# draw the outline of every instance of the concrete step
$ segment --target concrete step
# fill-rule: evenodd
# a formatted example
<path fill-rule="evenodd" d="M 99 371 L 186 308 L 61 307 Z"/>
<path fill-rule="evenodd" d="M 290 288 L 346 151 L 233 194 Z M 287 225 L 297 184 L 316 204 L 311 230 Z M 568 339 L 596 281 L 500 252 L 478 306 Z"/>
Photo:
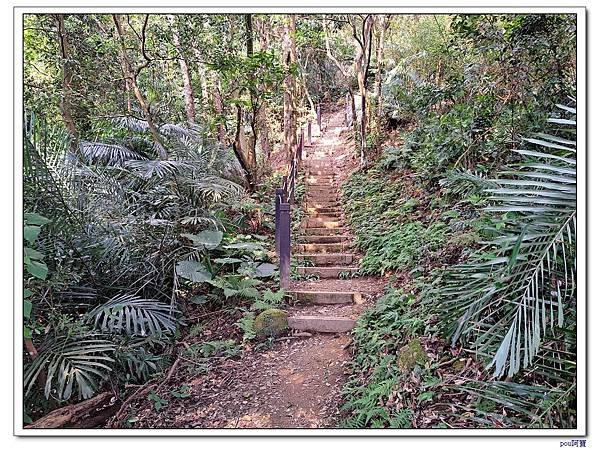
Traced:
<path fill-rule="evenodd" d="M 320 208 L 316 211 L 315 208 L 311 208 L 310 210 L 306 211 L 306 215 L 310 217 L 328 217 L 334 220 L 340 217 L 342 213 L 341 209 L 337 208 Z"/>
<path fill-rule="evenodd" d="M 322 201 L 314 200 L 316 201 L 311 201 L 303 200 L 302 206 L 304 210 L 315 209 L 336 209 L 341 208 L 340 202 L 336 200 L 328 201 Z"/>
<path fill-rule="evenodd" d="M 311 186 L 329 186 L 338 185 L 340 181 L 337 177 L 314 176 L 309 176 L 304 180 Z"/>
<path fill-rule="evenodd" d="M 295 301 L 300 302 L 320 304 L 344 304 L 356 302 L 360 304 L 362 297 L 361 293 L 355 292 L 329 292 L 299 291 L 289 291 Z"/>
<path fill-rule="evenodd" d="M 310 217 L 303 220 L 303 226 L 308 228 L 313 227 L 338 228 L 342 226 L 342 222 L 338 219 L 331 220 L 318 217 Z"/>
<path fill-rule="evenodd" d="M 315 235 L 311 236 L 307 235 L 302 235 L 298 237 L 298 243 L 322 243 L 320 244 L 328 243 L 332 243 L 351 242 L 353 238 L 351 235 Z"/>
<path fill-rule="evenodd" d="M 334 228 L 316 227 L 302 227 L 300 230 L 304 235 L 309 236 L 332 236 L 336 235 L 343 234 L 345 230 L 338 227 Z"/>
<path fill-rule="evenodd" d="M 346 251 L 352 249 L 353 245 L 351 242 L 339 242 L 335 243 L 309 243 L 299 244 L 295 245 L 295 251 L 303 254 L 318 253 L 338 253 Z"/>
<path fill-rule="evenodd" d="M 307 170 L 307 175 L 313 177 L 311 176 L 316 176 L 333 177 L 337 175 L 340 175 L 336 172 L 331 170 L 323 169 L 315 169 L 311 168 Z"/>
<path fill-rule="evenodd" d="M 355 325 L 356 321 L 350 318 L 344 317 L 310 316 L 297 315 L 288 317 L 288 326 L 292 329 L 300 331 L 308 331 L 326 333 L 342 333 L 351 331 Z"/>
<path fill-rule="evenodd" d="M 319 185 L 325 185 L 338 184 L 340 181 L 339 177 L 334 176 L 318 175 L 313 175 L 307 174 L 305 179 L 309 184 L 314 185 L 314 184 Z"/>
<path fill-rule="evenodd" d="M 338 192 L 333 191 L 331 192 L 306 192 L 306 201 L 310 203 L 311 202 L 316 203 L 321 202 L 330 203 L 335 202 L 340 203 L 340 197 Z"/>
<path fill-rule="evenodd" d="M 339 192 L 339 188 L 335 185 L 321 184 L 309 184 L 306 190 L 306 192 Z"/>
<path fill-rule="evenodd" d="M 307 197 L 312 198 L 330 198 L 339 199 L 339 191 L 333 188 L 329 189 L 321 189 L 317 190 L 309 188 L 306 192 Z"/>
<path fill-rule="evenodd" d="M 311 262 L 315 266 L 341 266 L 350 264 L 353 262 L 354 256 L 352 253 L 312 253 L 308 254 L 298 254 L 294 256 L 300 261 L 307 261 Z"/>
<path fill-rule="evenodd" d="M 305 276 L 316 275 L 322 279 L 338 279 L 341 274 L 345 274 L 347 273 L 351 275 L 358 272 L 359 268 L 350 266 L 330 266 L 328 267 L 298 267 L 297 270 L 300 275 Z"/>

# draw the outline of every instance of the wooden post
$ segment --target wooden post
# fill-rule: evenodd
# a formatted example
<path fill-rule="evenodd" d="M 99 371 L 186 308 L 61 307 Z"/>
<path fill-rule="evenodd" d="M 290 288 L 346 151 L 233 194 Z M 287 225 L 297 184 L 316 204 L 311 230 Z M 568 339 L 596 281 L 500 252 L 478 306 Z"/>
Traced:
<path fill-rule="evenodd" d="M 308 144 L 306 145 L 311 146 L 312 144 L 312 121 L 310 121 L 308 123 L 307 134 Z"/>
<path fill-rule="evenodd" d="M 276 252 L 279 257 L 280 254 L 280 209 L 281 201 L 284 195 L 284 188 L 277 188 L 275 196 L 275 238 Z"/>
<path fill-rule="evenodd" d="M 281 289 L 288 289 L 290 282 L 290 261 L 291 239 L 290 216 L 290 203 L 281 203 L 279 208 L 280 216 L 279 224 L 280 228 L 280 250 L 279 263 L 280 285 Z"/>

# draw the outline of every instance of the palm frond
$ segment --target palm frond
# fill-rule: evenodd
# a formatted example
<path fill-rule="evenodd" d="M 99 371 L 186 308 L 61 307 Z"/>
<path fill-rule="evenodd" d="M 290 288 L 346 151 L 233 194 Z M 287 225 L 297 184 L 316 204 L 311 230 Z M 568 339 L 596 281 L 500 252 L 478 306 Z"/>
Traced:
<path fill-rule="evenodd" d="M 115 361 L 112 357 L 117 347 L 101 335 L 87 334 L 81 336 L 52 338 L 43 348 L 41 348 L 37 357 L 25 371 L 24 377 L 25 395 L 29 394 L 37 379 L 44 373 L 46 377 L 44 393 L 46 398 L 54 396 L 60 401 L 68 400 L 76 388 L 79 399 L 86 399 L 92 397 L 101 381 L 106 379 L 111 369 L 110 364 Z"/>
<path fill-rule="evenodd" d="M 194 166 L 186 161 L 172 160 L 129 160 L 124 163 L 124 167 L 130 169 L 135 175 L 145 179 L 148 179 L 153 177 L 162 178 L 169 176 L 173 176 L 184 170 L 191 170 Z"/>
<path fill-rule="evenodd" d="M 465 197 L 474 194 L 480 193 L 487 189 L 493 188 L 498 186 L 496 181 L 488 178 L 483 174 L 479 172 L 466 169 L 459 168 L 450 170 L 446 175 L 447 176 L 439 181 L 440 186 L 445 190 L 455 195 Z"/>
<path fill-rule="evenodd" d="M 465 409 L 469 413 L 460 417 L 467 417 L 478 426 L 495 427 L 507 427 L 576 428 L 573 411 L 569 411 L 569 407 L 567 399 L 573 392 L 573 385 L 563 388 L 554 388 L 546 386 L 497 381 L 489 382 L 473 381 L 460 385 L 453 385 L 450 389 L 470 394 L 472 406 L 465 407 L 460 404 L 456 405 L 459 409 Z"/>
<path fill-rule="evenodd" d="M 212 202 L 220 202 L 229 198 L 237 198 L 243 193 L 243 187 L 237 183 L 214 175 L 205 175 L 203 176 L 192 180 L 188 180 L 188 185 L 191 186 L 195 193 L 203 199 Z"/>
<path fill-rule="evenodd" d="M 148 336 L 175 331 L 179 322 L 176 317 L 177 309 L 170 305 L 151 299 L 144 299 L 128 294 L 119 294 L 104 304 L 96 307 L 88 313 L 86 321 L 101 331 L 116 334 L 125 334 L 131 336 Z"/>
<path fill-rule="evenodd" d="M 89 164 L 120 164 L 127 160 L 137 160 L 146 159 L 145 157 L 130 149 L 123 145 L 98 142 L 81 141 L 80 146 L 80 151 L 85 161 Z"/>
<path fill-rule="evenodd" d="M 124 128 L 137 132 L 145 132 L 149 130 L 148 122 L 147 121 L 130 116 L 119 116 L 121 117 L 116 117 L 112 119 L 113 123 Z"/>
<path fill-rule="evenodd" d="M 447 329 L 451 330 L 454 344 L 460 340 L 475 348 L 479 355 L 489 359 L 489 367 L 495 366 L 494 376 L 513 375 L 532 364 L 543 344 L 549 330 L 555 333 L 555 327 L 564 328 L 566 320 L 573 321 L 575 316 L 576 166 L 575 159 L 570 157 L 575 151 L 574 141 L 565 137 L 545 135 L 543 139 L 529 139 L 533 147 L 515 150 L 525 158 L 520 166 L 494 181 L 498 187 L 487 188 L 492 204 L 486 208 L 488 212 L 503 214 L 502 218 L 497 218 L 496 235 L 480 253 L 473 256 L 469 263 L 455 267 L 438 293 L 441 297 Z M 550 142 L 560 142 L 560 148 Z M 566 133 L 568 138 L 574 130 Z"/>

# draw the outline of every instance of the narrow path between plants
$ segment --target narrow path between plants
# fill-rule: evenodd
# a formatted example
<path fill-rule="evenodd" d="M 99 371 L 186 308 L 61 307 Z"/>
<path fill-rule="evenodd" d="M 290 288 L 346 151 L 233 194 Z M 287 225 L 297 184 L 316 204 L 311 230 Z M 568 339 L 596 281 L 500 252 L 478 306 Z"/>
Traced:
<path fill-rule="evenodd" d="M 354 148 L 348 130 L 343 124 L 343 111 L 323 116 L 324 129 L 307 149 L 303 165 L 307 187 L 303 206 L 304 214 L 300 235 L 293 237 L 294 256 L 301 266 L 297 271 L 306 279 L 293 281 L 290 291 L 293 296 L 287 308 L 291 331 L 289 335 L 277 339 L 269 350 L 243 352 L 241 359 L 223 359 L 201 375 L 194 376 L 179 370 L 171 377 L 170 386 L 187 385 L 190 392 L 158 411 L 148 402 L 136 402 L 136 427 L 201 428 L 318 428 L 335 427 L 340 420 L 341 391 L 347 377 L 347 366 L 351 357 L 348 351 L 351 329 L 359 315 L 368 307 L 383 288 L 383 281 L 377 278 L 356 277 L 358 257 L 353 251 L 353 236 L 345 223 L 340 197 L 340 184 L 355 167 Z M 217 328 L 211 331 L 212 340 L 228 335 Z"/>

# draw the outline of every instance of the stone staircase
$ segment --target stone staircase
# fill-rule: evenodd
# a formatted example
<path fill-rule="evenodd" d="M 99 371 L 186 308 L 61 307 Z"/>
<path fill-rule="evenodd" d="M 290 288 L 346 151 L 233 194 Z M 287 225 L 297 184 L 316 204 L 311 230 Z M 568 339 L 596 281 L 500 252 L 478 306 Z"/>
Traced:
<path fill-rule="evenodd" d="M 336 148 L 343 143 L 342 133 L 344 129 L 343 118 L 339 116 L 330 121 L 327 131 L 309 147 L 305 148 L 306 157 L 303 162 L 306 186 L 304 200 L 302 205 L 304 216 L 299 235 L 294 238 L 293 254 L 299 265 L 298 274 L 305 276 L 315 275 L 317 280 L 292 283 L 290 293 L 297 304 L 304 305 L 287 318 L 290 328 L 301 331 L 329 333 L 349 332 L 355 326 L 355 318 L 345 316 L 344 306 L 362 303 L 362 293 L 351 289 L 345 290 L 343 277 L 353 274 L 358 271 L 356 255 L 352 252 L 353 248 L 352 236 L 346 226 L 341 205 L 339 170 L 336 170 Z M 332 305 L 325 313 L 319 313 L 317 306 Z M 328 286 L 327 280 L 337 280 L 335 290 Z"/>

